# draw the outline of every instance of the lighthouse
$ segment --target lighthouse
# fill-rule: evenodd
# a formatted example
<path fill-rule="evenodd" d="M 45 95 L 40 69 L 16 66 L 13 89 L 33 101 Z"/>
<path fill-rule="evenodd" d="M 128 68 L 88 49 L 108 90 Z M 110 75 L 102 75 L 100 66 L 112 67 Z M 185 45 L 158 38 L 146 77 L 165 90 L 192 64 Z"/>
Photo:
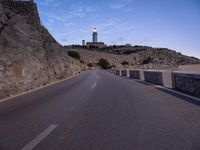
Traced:
<path fill-rule="evenodd" d="M 93 30 L 93 43 L 98 43 L 98 36 L 97 29 L 95 27 Z"/>
<path fill-rule="evenodd" d="M 92 42 L 87 42 L 86 45 L 86 47 L 91 48 L 103 48 L 107 46 L 103 43 L 105 42 L 98 42 L 98 33 L 96 28 L 94 28 L 92 34 Z M 84 44 L 83 44 L 82 42 L 83 46 L 85 46 Z"/>

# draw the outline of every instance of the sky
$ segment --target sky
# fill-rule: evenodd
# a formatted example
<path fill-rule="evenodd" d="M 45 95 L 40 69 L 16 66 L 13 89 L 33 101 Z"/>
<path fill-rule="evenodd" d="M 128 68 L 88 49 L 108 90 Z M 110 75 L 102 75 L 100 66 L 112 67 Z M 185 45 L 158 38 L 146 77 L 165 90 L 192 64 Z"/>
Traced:
<path fill-rule="evenodd" d="M 37 4 L 42 24 L 47 28 L 57 41 L 63 45 L 81 44 L 83 40 L 92 41 L 92 31 L 94 27 L 96 27 L 99 35 L 99 41 L 105 42 L 108 45 L 116 44 L 117 45 L 123 44 L 142 45 L 157 47 L 162 47 L 172 49 L 183 54 L 200 58 L 200 0 L 34 0 Z"/>

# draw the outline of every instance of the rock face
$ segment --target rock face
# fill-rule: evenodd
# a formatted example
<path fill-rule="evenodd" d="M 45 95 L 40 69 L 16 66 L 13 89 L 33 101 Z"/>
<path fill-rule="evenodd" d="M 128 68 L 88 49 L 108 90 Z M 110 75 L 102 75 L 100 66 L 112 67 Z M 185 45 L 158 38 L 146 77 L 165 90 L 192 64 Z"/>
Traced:
<path fill-rule="evenodd" d="M 0 5 L 0 99 L 14 94 L 19 93 L 26 91 L 45 85 L 49 83 L 75 74 L 81 71 L 82 69 L 80 62 L 69 57 L 67 53 L 63 47 L 55 41 L 55 40 L 49 33 L 46 29 L 39 24 L 39 17 L 37 17 L 36 8 L 35 4 L 30 2 L 16 3 L 17 2 L 5 3 L 7 4 L 1 2 Z M 21 15 L 25 13 L 20 12 L 25 10 L 26 7 L 22 7 L 24 4 L 31 8 L 33 9 L 33 17 L 31 16 L 31 12 L 27 12 L 28 15 Z M 15 9 L 12 7 L 19 6 Z"/>

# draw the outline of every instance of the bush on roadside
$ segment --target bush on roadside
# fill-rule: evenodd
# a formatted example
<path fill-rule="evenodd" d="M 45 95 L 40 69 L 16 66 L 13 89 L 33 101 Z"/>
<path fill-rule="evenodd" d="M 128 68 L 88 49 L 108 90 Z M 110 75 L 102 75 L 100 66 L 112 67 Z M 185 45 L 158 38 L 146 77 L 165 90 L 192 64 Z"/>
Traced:
<path fill-rule="evenodd" d="M 103 69 L 110 69 L 111 67 L 109 62 L 105 59 L 100 59 L 98 63 L 98 67 L 99 66 Z"/>
<path fill-rule="evenodd" d="M 151 59 L 153 58 L 149 57 L 145 59 L 144 59 L 142 63 L 143 64 L 148 64 L 154 61 Z"/>
<path fill-rule="evenodd" d="M 88 63 L 87 65 L 90 69 L 91 67 L 92 69 L 93 65 L 92 63 Z"/>
<path fill-rule="evenodd" d="M 79 53 L 74 51 L 68 51 L 68 54 L 69 56 L 78 60 L 80 60 L 80 58 L 81 58 Z"/>
<path fill-rule="evenodd" d="M 124 66 L 128 65 L 130 64 L 126 61 L 123 61 L 121 64 Z"/>

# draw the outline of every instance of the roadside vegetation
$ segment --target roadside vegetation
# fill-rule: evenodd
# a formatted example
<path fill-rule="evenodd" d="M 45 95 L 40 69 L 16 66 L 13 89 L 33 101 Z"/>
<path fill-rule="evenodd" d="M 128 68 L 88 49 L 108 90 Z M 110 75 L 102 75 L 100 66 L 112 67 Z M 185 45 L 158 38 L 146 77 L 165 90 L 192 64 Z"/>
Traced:
<path fill-rule="evenodd" d="M 82 59 L 81 58 L 79 53 L 74 51 L 68 51 L 68 54 L 69 56 L 78 60 Z"/>
<path fill-rule="evenodd" d="M 88 63 L 87 65 L 90 69 L 91 67 L 92 69 L 93 65 L 92 63 Z"/>
<path fill-rule="evenodd" d="M 103 69 L 110 69 L 111 67 L 109 62 L 105 59 L 100 59 L 97 65 L 101 67 Z"/>
<path fill-rule="evenodd" d="M 142 64 L 148 64 L 153 62 L 152 58 L 151 57 L 147 57 L 147 58 L 143 60 Z"/>
<path fill-rule="evenodd" d="M 126 61 L 124 61 L 120 63 L 124 66 L 126 66 L 130 64 Z"/>

